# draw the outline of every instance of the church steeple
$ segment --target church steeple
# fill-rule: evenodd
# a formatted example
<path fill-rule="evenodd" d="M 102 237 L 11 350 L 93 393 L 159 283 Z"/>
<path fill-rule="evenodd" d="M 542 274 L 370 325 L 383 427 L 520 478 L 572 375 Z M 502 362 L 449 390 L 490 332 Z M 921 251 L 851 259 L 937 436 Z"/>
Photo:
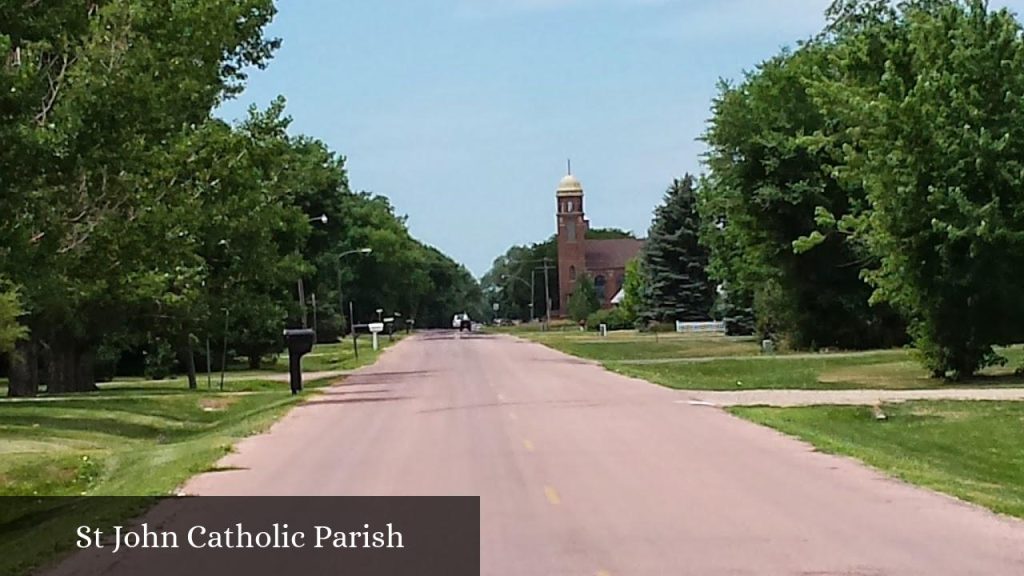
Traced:
<path fill-rule="evenodd" d="M 585 243 L 588 223 L 585 218 L 583 202 L 584 192 L 582 183 L 571 173 L 571 160 L 567 165 L 567 175 L 560 181 L 556 192 L 557 210 L 557 238 L 560 299 L 560 309 L 564 315 L 569 295 L 572 293 L 578 275 L 586 273 L 585 254 Z"/>

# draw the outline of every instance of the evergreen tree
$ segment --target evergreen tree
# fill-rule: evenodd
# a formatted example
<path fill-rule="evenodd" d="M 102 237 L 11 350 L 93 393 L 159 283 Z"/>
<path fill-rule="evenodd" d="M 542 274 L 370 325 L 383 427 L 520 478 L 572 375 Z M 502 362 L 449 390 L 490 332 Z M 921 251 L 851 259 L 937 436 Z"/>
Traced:
<path fill-rule="evenodd" d="M 667 191 L 663 204 L 656 209 L 644 254 L 644 263 L 649 283 L 650 312 L 654 319 L 661 321 L 701 321 L 709 319 L 715 296 L 715 287 L 708 277 L 706 269 L 708 265 L 708 251 L 699 241 L 700 224 L 693 176 L 687 175 L 681 179 L 676 179 Z"/>
<path fill-rule="evenodd" d="M 593 313 L 601 309 L 601 305 L 593 281 L 587 274 L 581 274 L 577 279 L 574 290 L 568 301 L 568 311 L 571 318 L 577 322 L 585 320 Z"/>

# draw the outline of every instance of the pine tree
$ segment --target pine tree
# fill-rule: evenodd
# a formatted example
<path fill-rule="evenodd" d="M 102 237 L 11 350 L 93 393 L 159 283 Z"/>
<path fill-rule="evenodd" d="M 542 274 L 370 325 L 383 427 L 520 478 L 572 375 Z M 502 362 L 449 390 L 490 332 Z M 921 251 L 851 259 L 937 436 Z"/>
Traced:
<path fill-rule="evenodd" d="M 666 192 L 663 204 L 656 209 L 644 254 L 644 262 L 649 284 L 649 314 L 659 321 L 708 321 L 715 299 L 715 287 L 708 277 L 706 269 L 708 265 L 708 250 L 699 243 L 700 224 L 693 176 L 687 175 L 681 179 L 676 179 Z"/>

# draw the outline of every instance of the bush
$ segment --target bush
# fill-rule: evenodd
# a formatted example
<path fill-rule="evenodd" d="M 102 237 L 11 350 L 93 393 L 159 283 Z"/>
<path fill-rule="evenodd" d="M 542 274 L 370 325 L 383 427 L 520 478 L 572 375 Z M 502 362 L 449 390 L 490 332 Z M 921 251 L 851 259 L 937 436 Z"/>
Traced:
<path fill-rule="evenodd" d="M 609 331 L 634 329 L 634 324 L 625 312 L 619 308 L 607 310 L 600 310 L 590 315 L 587 320 L 587 325 L 590 330 L 598 330 L 601 324 L 606 324 Z"/>

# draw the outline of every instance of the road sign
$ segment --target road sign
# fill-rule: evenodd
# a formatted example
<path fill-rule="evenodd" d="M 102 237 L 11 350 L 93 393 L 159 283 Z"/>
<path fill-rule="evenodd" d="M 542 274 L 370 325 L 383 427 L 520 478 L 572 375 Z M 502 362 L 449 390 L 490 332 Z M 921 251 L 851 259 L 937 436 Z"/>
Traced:
<path fill-rule="evenodd" d="M 368 328 L 370 332 L 375 334 L 383 332 L 384 328 L 384 323 L 377 322 L 379 323 L 372 323 L 368 324 Z"/>
<path fill-rule="evenodd" d="M 384 318 L 383 321 L 385 323 L 392 323 L 396 320 L 392 317 L 388 317 L 390 318 Z"/>

